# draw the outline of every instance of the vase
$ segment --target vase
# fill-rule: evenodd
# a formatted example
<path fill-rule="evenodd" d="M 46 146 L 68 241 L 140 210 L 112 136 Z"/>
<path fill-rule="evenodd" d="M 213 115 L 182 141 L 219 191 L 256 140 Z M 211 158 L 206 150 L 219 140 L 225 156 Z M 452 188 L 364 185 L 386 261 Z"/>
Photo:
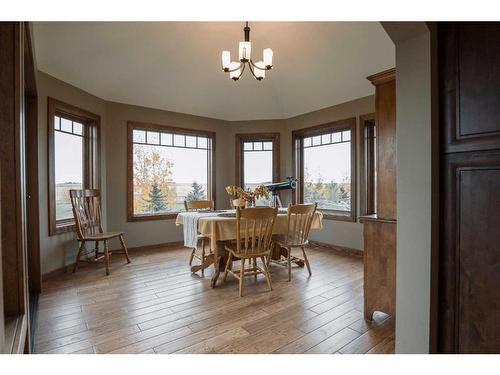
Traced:
<path fill-rule="evenodd" d="M 244 199 L 238 198 L 237 199 L 233 199 L 232 202 L 234 208 L 240 207 L 241 208 L 245 208 L 247 202 Z"/>

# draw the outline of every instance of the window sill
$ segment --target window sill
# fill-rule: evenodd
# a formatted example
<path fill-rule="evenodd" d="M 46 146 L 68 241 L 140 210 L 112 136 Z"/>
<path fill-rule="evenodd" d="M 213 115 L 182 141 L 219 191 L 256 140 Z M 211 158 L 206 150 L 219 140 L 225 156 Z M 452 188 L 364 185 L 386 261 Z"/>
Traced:
<path fill-rule="evenodd" d="M 322 212 L 324 220 L 332 220 L 350 222 L 356 222 L 356 218 L 350 213 L 344 213 L 346 214 L 324 210 L 319 209 L 318 211 Z"/>
<path fill-rule="evenodd" d="M 60 234 L 73 232 L 76 230 L 76 226 L 73 220 L 72 221 L 56 223 L 56 224 L 55 228 L 51 227 L 49 232 L 49 236 L 59 235 Z"/>
<path fill-rule="evenodd" d="M 170 220 L 175 219 L 180 211 L 178 212 L 174 212 L 166 214 L 156 215 L 129 215 L 127 219 L 128 222 L 144 221 L 165 220 Z"/>

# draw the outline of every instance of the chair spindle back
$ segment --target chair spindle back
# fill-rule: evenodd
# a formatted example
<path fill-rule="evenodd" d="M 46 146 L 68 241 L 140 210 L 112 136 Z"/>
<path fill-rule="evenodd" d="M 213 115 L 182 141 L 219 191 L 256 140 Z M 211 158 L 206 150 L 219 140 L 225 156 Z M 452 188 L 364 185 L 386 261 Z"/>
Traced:
<path fill-rule="evenodd" d="M 307 204 L 289 205 L 288 210 L 288 220 L 286 238 L 286 242 L 291 244 L 302 245 L 308 244 L 307 243 L 311 226 L 317 207 L 317 203 L 312 204 Z"/>
<path fill-rule="evenodd" d="M 209 210 L 213 210 L 214 208 L 214 201 L 212 200 L 196 200 L 194 201 L 184 201 L 185 210 L 188 211 Z"/>
<path fill-rule="evenodd" d="M 103 233 L 103 229 L 101 223 L 101 212 L 100 191 L 93 189 L 84 189 L 82 190 L 70 190 L 70 195 L 72 206 L 73 214 L 76 226 L 78 239 L 82 239 L 88 236 Z"/>
<path fill-rule="evenodd" d="M 262 255 L 269 254 L 273 231 L 276 220 L 278 209 L 266 207 L 264 208 L 259 207 L 257 208 L 244 208 L 246 209 L 237 208 L 236 214 L 237 222 L 236 235 L 237 233 L 237 252 L 241 254 L 250 255 Z"/>

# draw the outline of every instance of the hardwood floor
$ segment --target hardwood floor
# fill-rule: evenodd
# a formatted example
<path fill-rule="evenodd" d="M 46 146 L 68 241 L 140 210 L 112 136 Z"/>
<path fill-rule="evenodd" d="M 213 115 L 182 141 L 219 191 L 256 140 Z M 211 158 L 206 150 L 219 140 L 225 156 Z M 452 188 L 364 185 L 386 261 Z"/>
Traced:
<path fill-rule="evenodd" d="M 331 249 L 313 246 L 308 251 L 313 274 L 309 279 L 307 269 L 293 268 L 291 282 L 287 282 L 287 269 L 277 265 L 270 266 L 274 290 L 270 292 L 263 276 L 246 278 L 245 297 L 239 298 L 237 280 L 229 276 L 227 282 L 214 289 L 210 287 L 211 268 L 205 272 L 205 279 L 189 272 L 188 261 L 190 250 L 185 248 L 168 248 L 130 252 L 132 263 L 127 265 L 121 255 L 111 256 L 110 276 L 105 276 L 103 264 L 85 264 L 74 274 L 65 274 L 45 282 L 40 296 L 35 351 L 39 353 L 394 353 L 394 323 L 392 318 L 382 313 L 376 314 L 373 323 L 363 320 L 363 264 L 360 258 L 337 253 Z"/>

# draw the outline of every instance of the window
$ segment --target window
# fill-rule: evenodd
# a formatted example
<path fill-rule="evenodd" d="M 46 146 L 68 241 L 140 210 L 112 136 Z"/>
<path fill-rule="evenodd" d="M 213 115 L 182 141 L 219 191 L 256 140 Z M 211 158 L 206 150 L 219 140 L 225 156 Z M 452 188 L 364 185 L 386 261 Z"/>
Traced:
<path fill-rule="evenodd" d="M 100 117 L 94 114 L 62 102 L 48 98 L 48 140 L 49 162 L 49 234 L 52 235 L 73 230 L 74 224 L 69 190 L 86 188 L 99 189 L 99 135 Z"/>
<path fill-rule="evenodd" d="M 325 213 L 325 218 L 354 221 L 356 209 L 355 166 L 356 146 L 356 121 L 354 118 L 304 129 L 297 130 L 292 133 L 293 141 L 293 152 L 295 172 L 299 182 L 294 199 L 298 203 L 318 203 L 318 209 Z"/>
<path fill-rule="evenodd" d="M 255 133 L 251 134 L 236 134 L 236 185 L 243 187 L 245 190 L 249 189 L 253 190 L 257 186 L 274 182 L 278 182 L 280 177 L 279 168 L 279 133 Z M 270 200 L 260 199 L 255 203 L 258 205 L 270 205 Z"/>
<path fill-rule="evenodd" d="M 363 141 L 361 144 L 360 155 L 360 215 L 371 215 L 376 213 L 376 194 L 377 190 L 376 181 L 376 165 L 376 127 L 374 114 L 369 114 L 367 115 L 360 116 L 360 135 Z"/>
<path fill-rule="evenodd" d="M 175 217 L 176 213 L 184 209 L 184 200 L 191 200 L 214 199 L 214 171 L 215 133 L 198 130 L 175 128 L 157 125 L 129 122 L 128 127 L 128 221 L 166 219 Z"/>

